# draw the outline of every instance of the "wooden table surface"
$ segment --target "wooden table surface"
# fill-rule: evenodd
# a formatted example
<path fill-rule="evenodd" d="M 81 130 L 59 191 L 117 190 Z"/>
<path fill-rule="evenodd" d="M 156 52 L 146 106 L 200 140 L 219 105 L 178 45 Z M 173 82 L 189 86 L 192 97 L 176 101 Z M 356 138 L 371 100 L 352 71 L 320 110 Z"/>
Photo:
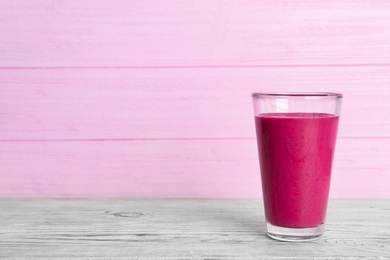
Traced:
<path fill-rule="evenodd" d="M 252 259 L 390 259 L 390 200 L 332 200 L 329 204 L 327 222 L 325 235 L 318 241 L 302 243 L 278 242 L 266 237 L 263 208 L 260 200 L 31 200 L 1 199 L 0 204 L 0 259 L 67 259 L 71 258 L 86 259 Z"/>

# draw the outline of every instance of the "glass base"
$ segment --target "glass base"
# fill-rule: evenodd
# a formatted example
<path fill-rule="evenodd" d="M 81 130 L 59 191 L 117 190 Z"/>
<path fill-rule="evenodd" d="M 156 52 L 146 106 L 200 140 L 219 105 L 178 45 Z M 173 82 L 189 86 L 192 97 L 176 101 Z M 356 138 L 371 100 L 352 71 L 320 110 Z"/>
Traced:
<path fill-rule="evenodd" d="M 267 232 L 268 236 L 276 240 L 282 241 L 295 242 L 300 242 L 311 241 L 316 240 L 320 238 L 324 231 L 324 224 L 321 224 L 315 227 L 309 228 L 291 228 L 281 227 L 275 226 L 267 222 Z"/>

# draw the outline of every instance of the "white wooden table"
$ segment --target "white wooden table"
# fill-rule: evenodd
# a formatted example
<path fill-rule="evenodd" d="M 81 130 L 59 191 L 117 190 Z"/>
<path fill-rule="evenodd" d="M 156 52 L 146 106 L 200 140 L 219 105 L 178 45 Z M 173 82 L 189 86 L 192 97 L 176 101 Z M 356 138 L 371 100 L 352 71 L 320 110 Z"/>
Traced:
<path fill-rule="evenodd" d="M 332 200 L 329 205 L 326 232 L 322 239 L 313 242 L 301 243 L 278 242 L 266 237 L 262 203 L 258 200 L 21 200 L 1 199 L 0 204 L 0 259 L 29 259 L 33 258 L 48 259 L 144 259 L 148 258 L 173 259 L 317 259 L 390 259 L 390 200 Z"/>

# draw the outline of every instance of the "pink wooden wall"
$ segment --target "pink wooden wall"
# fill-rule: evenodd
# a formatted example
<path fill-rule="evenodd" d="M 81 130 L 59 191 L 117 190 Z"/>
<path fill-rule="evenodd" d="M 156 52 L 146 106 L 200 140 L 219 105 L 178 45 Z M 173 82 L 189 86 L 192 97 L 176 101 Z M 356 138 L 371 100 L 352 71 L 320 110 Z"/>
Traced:
<path fill-rule="evenodd" d="M 261 191 L 250 92 L 255 91 L 337 91 L 345 94 L 330 196 L 340 198 L 367 198 L 390 197 L 390 51 L 390 1 L 320 0 L 275 1 L 161 0 L 130 0 L 105 1 L 3 0 L 0 6 L 0 197 L 120 197 L 243 198 L 260 197 Z"/>

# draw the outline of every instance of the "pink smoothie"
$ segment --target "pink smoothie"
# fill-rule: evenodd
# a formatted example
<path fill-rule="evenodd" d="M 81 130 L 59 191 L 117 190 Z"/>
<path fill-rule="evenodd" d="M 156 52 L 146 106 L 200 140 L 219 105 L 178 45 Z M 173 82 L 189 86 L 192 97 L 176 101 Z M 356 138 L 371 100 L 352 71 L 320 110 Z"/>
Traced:
<path fill-rule="evenodd" d="M 292 228 L 313 227 L 323 223 L 325 219 L 331 174 L 332 162 L 335 146 L 339 117 L 330 114 L 316 113 L 268 113 L 255 116 L 255 120 L 259 154 L 266 219 L 272 225 Z"/>

